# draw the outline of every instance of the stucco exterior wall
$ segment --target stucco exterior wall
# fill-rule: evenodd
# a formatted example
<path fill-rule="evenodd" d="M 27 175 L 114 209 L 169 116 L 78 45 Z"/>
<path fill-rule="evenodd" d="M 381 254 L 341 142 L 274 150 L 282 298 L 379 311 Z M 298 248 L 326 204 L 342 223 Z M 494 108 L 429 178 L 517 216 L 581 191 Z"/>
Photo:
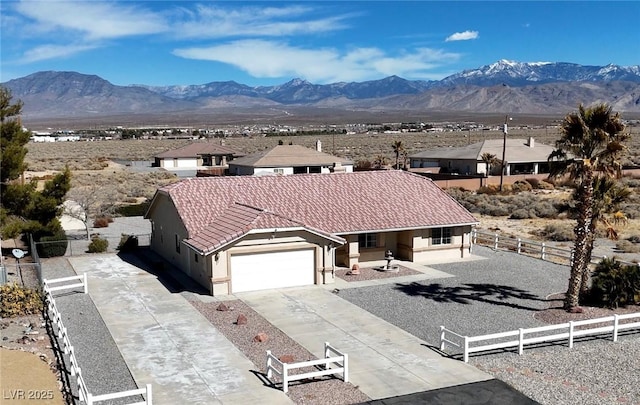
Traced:
<path fill-rule="evenodd" d="M 152 225 L 151 249 L 173 265 L 177 267 L 189 275 L 189 261 L 194 259 L 190 257 L 190 250 L 181 242 L 187 235 L 186 230 L 177 215 L 175 207 L 171 201 L 164 195 L 158 195 L 150 214 L 150 218 Z M 180 246 L 179 251 L 176 248 L 176 235 Z"/>

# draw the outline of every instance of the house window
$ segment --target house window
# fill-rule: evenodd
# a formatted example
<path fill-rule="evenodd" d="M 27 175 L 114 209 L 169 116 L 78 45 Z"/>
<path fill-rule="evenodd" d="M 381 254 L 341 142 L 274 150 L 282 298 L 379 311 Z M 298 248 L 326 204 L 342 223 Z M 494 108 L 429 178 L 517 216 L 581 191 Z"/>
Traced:
<path fill-rule="evenodd" d="M 199 259 L 198 260 L 198 255 L 196 252 L 194 255 L 194 261 L 197 263 Z"/>
<path fill-rule="evenodd" d="M 358 243 L 359 241 L 359 248 L 363 248 L 364 249 L 369 248 L 373 248 L 377 247 L 377 235 L 373 233 L 367 233 L 365 234 L 361 234 L 360 233 Z"/>
<path fill-rule="evenodd" d="M 175 248 L 177 253 L 180 253 L 180 244 L 179 235 L 176 234 L 175 237 Z"/>
<path fill-rule="evenodd" d="M 431 233 L 432 245 L 436 245 L 451 244 L 451 228 L 432 228 Z"/>
<path fill-rule="evenodd" d="M 275 168 L 274 171 L 275 174 L 283 175 L 284 173 L 284 169 L 282 168 Z"/>

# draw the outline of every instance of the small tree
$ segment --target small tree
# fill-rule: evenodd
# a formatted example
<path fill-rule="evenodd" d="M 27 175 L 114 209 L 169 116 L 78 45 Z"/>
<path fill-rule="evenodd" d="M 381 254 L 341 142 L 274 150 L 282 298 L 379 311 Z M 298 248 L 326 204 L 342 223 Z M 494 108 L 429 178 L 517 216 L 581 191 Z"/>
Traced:
<path fill-rule="evenodd" d="M 395 169 L 399 169 L 400 167 L 399 166 L 400 156 L 404 151 L 405 150 L 403 142 L 400 140 L 393 142 L 392 147 L 393 152 L 395 155 Z"/>
<path fill-rule="evenodd" d="M 72 188 L 68 195 L 68 200 L 64 206 L 64 214 L 81 221 L 84 226 L 87 240 L 90 240 L 90 229 L 91 219 L 112 211 L 114 207 L 112 203 L 106 202 L 115 200 L 105 195 L 105 189 L 96 185 Z"/>
<path fill-rule="evenodd" d="M 486 175 L 488 176 L 492 174 L 492 170 L 494 166 L 501 163 L 500 159 L 498 159 L 496 155 L 486 152 L 481 155 L 481 159 L 486 165 Z"/>

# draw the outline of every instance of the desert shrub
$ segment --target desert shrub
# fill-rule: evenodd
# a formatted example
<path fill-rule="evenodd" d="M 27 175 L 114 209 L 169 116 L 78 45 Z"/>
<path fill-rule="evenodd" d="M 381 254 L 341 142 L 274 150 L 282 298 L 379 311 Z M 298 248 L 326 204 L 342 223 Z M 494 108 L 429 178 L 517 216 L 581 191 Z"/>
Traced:
<path fill-rule="evenodd" d="M 36 248 L 40 257 L 45 258 L 64 256 L 66 252 L 68 244 L 67 238 L 65 233 L 62 231 L 53 235 L 49 235 L 38 237 L 36 237 L 37 242 L 36 244 Z"/>
<path fill-rule="evenodd" d="M 138 248 L 138 240 L 137 236 L 133 235 L 129 235 L 123 234 L 122 233 L 120 241 L 118 245 L 117 250 L 122 251 L 129 251 L 134 250 Z"/>
<path fill-rule="evenodd" d="M 108 245 L 109 245 L 108 240 L 98 237 L 93 237 L 88 247 L 88 253 L 102 253 L 107 251 Z"/>
<path fill-rule="evenodd" d="M 551 190 L 555 188 L 551 181 L 547 179 L 539 180 L 541 179 L 533 178 L 527 178 L 525 181 L 531 185 L 532 189 L 549 190 Z"/>
<path fill-rule="evenodd" d="M 101 228 L 108 227 L 109 223 L 113 223 L 113 219 L 110 215 L 102 214 L 95 218 L 93 225 L 94 228 Z"/>
<path fill-rule="evenodd" d="M 485 194 L 494 195 L 500 193 L 500 191 L 499 186 L 493 185 L 486 185 L 488 186 L 483 186 L 478 189 L 477 192 L 479 194 Z"/>
<path fill-rule="evenodd" d="M 619 240 L 616 244 L 616 249 L 621 252 L 626 253 L 640 253 L 640 245 L 639 245 L 628 240 Z"/>
<path fill-rule="evenodd" d="M 36 314 L 43 311 L 43 301 L 38 291 L 17 285 L 15 282 L 10 284 L 6 284 L 0 287 L 0 318 L 8 318 L 25 315 Z"/>
<path fill-rule="evenodd" d="M 532 214 L 529 210 L 523 209 L 522 208 L 514 211 L 509 216 L 510 219 L 525 219 L 532 218 Z"/>
<path fill-rule="evenodd" d="M 143 216 L 146 212 L 150 205 L 150 201 L 148 200 L 138 204 L 122 205 L 116 208 L 116 214 L 126 217 L 139 216 Z"/>
<path fill-rule="evenodd" d="M 575 236 L 573 226 L 569 225 L 570 224 L 564 225 L 548 224 L 537 234 L 545 239 L 553 241 L 573 241 Z"/>
<path fill-rule="evenodd" d="M 551 190 L 555 189 L 555 187 L 553 183 L 547 179 L 544 179 L 538 183 L 537 189 L 547 190 Z"/>
<path fill-rule="evenodd" d="M 597 266 L 592 275 L 592 284 L 589 293 L 589 297 L 594 303 L 613 308 L 639 303 L 640 301 L 640 268 L 636 265 L 624 265 L 614 258 L 604 258 Z"/>
<path fill-rule="evenodd" d="M 511 188 L 512 192 L 517 192 L 515 193 L 524 192 L 528 192 L 533 190 L 532 186 L 530 183 L 526 181 L 518 180 L 511 185 Z"/>
<path fill-rule="evenodd" d="M 536 217 L 541 218 L 555 218 L 558 216 L 559 212 L 558 208 L 554 204 L 549 201 L 539 201 L 532 205 L 532 209 L 534 212 Z"/>

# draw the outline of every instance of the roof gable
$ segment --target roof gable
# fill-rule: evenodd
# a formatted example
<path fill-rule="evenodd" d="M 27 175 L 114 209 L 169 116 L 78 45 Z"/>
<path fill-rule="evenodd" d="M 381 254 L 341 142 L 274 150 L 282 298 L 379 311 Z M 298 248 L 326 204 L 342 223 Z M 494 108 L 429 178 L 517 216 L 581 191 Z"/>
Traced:
<path fill-rule="evenodd" d="M 235 166 L 260 167 L 290 167 L 316 165 L 332 165 L 336 163 L 347 164 L 353 164 L 350 160 L 342 158 L 298 145 L 278 145 L 271 149 L 237 159 L 229 164 Z"/>
<path fill-rule="evenodd" d="M 308 231 L 341 244 L 346 242 L 341 238 L 333 236 L 322 231 L 307 227 L 303 224 L 288 218 L 258 208 L 236 203 L 229 207 L 217 218 L 215 222 L 197 232 L 194 236 L 186 240 L 186 243 L 192 246 L 203 253 L 211 252 L 231 243 L 254 230 L 259 230 L 278 229 L 282 230 L 293 229 L 304 229 Z"/>
<path fill-rule="evenodd" d="M 367 172 L 256 177 L 252 176 L 241 176 L 210 178 L 190 178 L 161 188 L 158 193 L 168 195 L 173 202 L 179 215 L 191 237 L 220 220 L 230 206 L 236 203 L 259 208 L 292 220 L 311 228 L 318 229 L 330 234 L 343 234 L 394 229 L 407 229 L 477 223 L 476 219 L 461 205 L 428 178 L 402 171 L 377 171 Z"/>
<path fill-rule="evenodd" d="M 156 155 L 157 158 L 195 158 L 202 155 L 222 155 L 243 156 L 245 155 L 235 150 L 224 145 L 219 145 L 212 142 L 195 142 L 177 149 L 170 150 Z"/>

